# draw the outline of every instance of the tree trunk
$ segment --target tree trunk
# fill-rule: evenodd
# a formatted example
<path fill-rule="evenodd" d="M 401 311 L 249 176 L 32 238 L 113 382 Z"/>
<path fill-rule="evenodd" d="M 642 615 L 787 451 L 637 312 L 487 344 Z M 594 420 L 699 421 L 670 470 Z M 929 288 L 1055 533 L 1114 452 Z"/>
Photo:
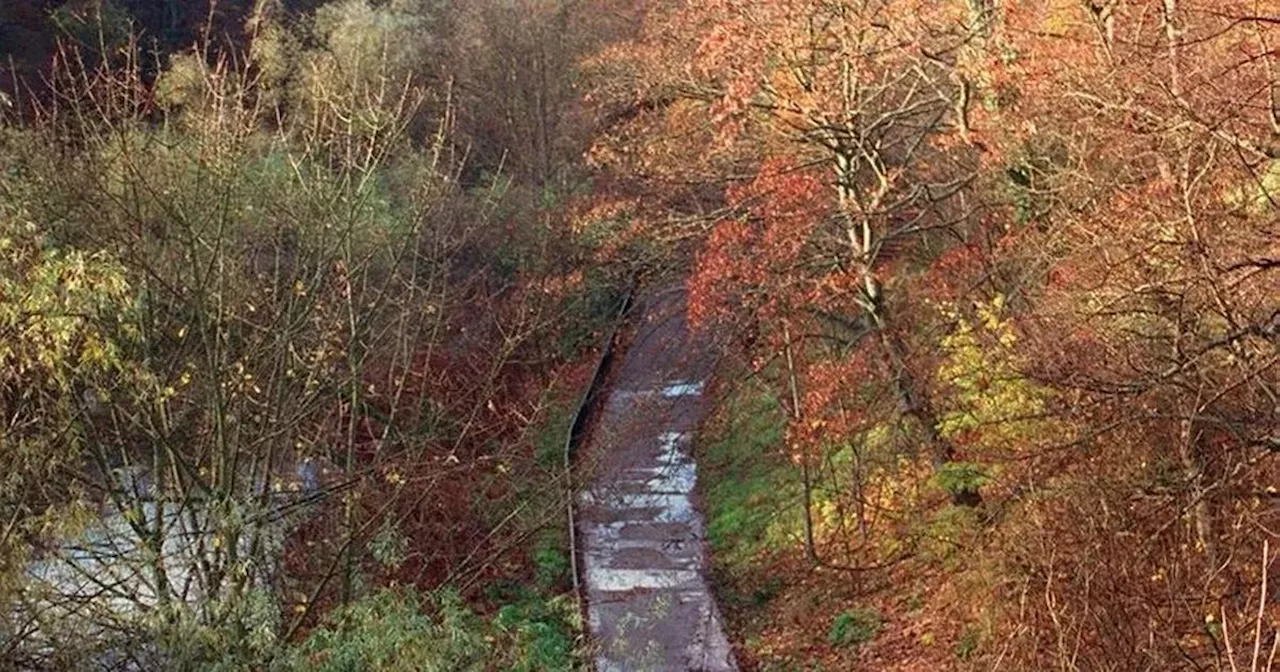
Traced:
<path fill-rule="evenodd" d="M 852 457 L 851 464 L 852 470 L 856 520 L 860 536 L 863 542 L 868 541 L 868 530 L 865 507 L 865 491 L 863 461 L 863 443 L 861 438 L 851 444 Z"/>
<path fill-rule="evenodd" d="M 879 335 L 884 354 L 890 367 L 892 382 L 901 413 L 916 418 L 921 428 L 935 471 L 940 471 L 944 465 L 954 459 L 955 447 L 938 433 L 936 417 L 920 384 L 906 367 L 907 345 L 889 328 L 882 287 L 873 270 L 880 248 L 877 232 L 872 224 L 871 213 L 876 213 L 889 189 L 887 180 L 882 177 L 880 186 L 865 204 L 859 202 L 856 188 L 858 158 L 848 146 L 846 138 L 832 138 L 837 150 L 833 153 L 839 209 L 844 218 L 845 233 L 852 260 L 861 275 L 862 294 L 858 300 L 868 319 L 870 327 Z M 976 488 L 965 488 L 952 493 L 954 504 L 976 508 L 983 499 Z M 883 170 L 874 171 L 883 175 Z"/>
<path fill-rule="evenodd" d="M 892 381 L 900 412 L 914 418 L 920 426 L 935 471 L 939 471 L 956 457 L 952 443 L 940 435 L 937 429 L 938 422 L 937 417 L 919 383 L 906 365 L 907 348 L 902 339 L 888 328 L 883 309 L 877 308 L 871 316 L 890 367 Z M 977 487 L 966 487 L 952 493 L 953 504 L 977 508 L 983 501 Z"/>
<path fill-rule="evenodd" d="M 1207 562 L 1210 568 L 1218 568 L 1219 562 L 1215 541 L 1212 511 L 1204 481 L 1204 471 L 1198 448 L 1201 433 L 1194 425 L 1194 420 L 1188 419 L 1182 422 L 1181 433 L 1179 444 L 1179 456 L 1183 470 L 1183 476 L 1190 491 L 1190 511 L 1194 524 L 1198 546 L 1203 550 Z"/>
<path fill-rule="evenodd" d="M 814 538 L 812 508 L 812 483 L 809 465 L 809 457 L 807 443 L 802 442 L 801 468 L 803 491 L 803 526 L 805 553 L 808 560 L 815 565 L 819 563 Z M 798 423 L 802 417 L 791 341 L 788 327 L 784 324 L 783 329 L 785 348 L 785 359 L 787 367 L 789 387 L 792 401 L 792 416 Z"/>

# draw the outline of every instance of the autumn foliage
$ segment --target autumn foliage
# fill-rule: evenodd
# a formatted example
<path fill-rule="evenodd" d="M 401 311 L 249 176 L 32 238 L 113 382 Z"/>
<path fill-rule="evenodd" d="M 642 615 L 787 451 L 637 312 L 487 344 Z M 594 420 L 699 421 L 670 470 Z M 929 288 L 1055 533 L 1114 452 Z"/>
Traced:
<path fill-rule="evenodd" d="M 34 579 L 23 572 L 105 517 L 121 519 L 133 553 L 165 553 L 164 506 L 211 512 L 196 547 L 204 599 L 198 600 L 159 563 L 134 562 L 156 591 L 125 595 L 146 618 L 90 613 L 128 643 L 155 642 L 170 661 L 308 668 L 374 644 L 447 669 L 566 669 L 575 653 L 562 514 L 574 487 L 561 461 L 562 431 L 624 284 L 686 278 L 690 321 L 725 349 L 714 389 L 724 401 L 698 445 L 717 448 L 697 466 L 719 589 L 745 669 L 1277 671 L 1280 652 L 1280 463 L 1280 5 L 1274 0 L 340 0 L 181 2 L 71 0 L 0 6 L 0 54 L 19 54 L 0 79 L 0 406 L 0 594 L 17 604 Z M 39 594 L 37 618 L 6 608 L 0 650 L 19 667 L 65 669 L 102 653 Z"/>
<path fill-rule="evenodd" d="M 1261 608 L 1263 543 L 1276 535 L 1280 311 L 1280 15 L 1272 3 L 1203 0 L 1009 1 L 816 0 L 679 2 L 644 3 L 634 40 L 610 48 L 595 65 L 616 76 L 596 87 L 603 118 L 615 125 L 597 142 L 598 163 L 677 214 L 649 219 L 653 236 L 698 240 L 690 286 L 692 318 L 733 334 L 741 365 L 769 382 L 790 424 L 778 451 L 801 469 L 807 531 L 792 530 L 811 567 L 867 571 L 908 555 L 919 572 L 945 569 L 924 613 L 949 624 L 966 653 L 945 661 L 926 651 L 898 658 L 903 667 L 1001 661 L 1015 669 L 1244 669 L 1255 639 L 1265 655 L 1276 631 L 1275 609 Z M 856 464 L 854 482 L 831 470 L 849 458 Z M 824 501 L 840 512 L 835 522 L 817 512 Z"/>

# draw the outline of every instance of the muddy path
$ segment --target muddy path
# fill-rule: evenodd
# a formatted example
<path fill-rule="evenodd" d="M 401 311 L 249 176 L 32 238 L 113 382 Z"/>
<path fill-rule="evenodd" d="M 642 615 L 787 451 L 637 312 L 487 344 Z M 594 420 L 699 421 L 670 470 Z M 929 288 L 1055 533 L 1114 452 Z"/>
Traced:
<path fill-rule="evenodd" d="M 579 494 L 577 536 L 590 632 L 598 651 L 595 667 L 602 672 L 699 670 L 709 672 L 738 670 L 706 577 L 708 565 L 703 519 L 693 494 L 697 475 L 691 441 L 710 404 L 703 393 L 714 364 L 712 344 L 688 329 L 682 288 L 641 294 L 633 310 L 634 339 L 620 361 L 616 362 L 585 449 L 582 470 L 589 486 Z"/>

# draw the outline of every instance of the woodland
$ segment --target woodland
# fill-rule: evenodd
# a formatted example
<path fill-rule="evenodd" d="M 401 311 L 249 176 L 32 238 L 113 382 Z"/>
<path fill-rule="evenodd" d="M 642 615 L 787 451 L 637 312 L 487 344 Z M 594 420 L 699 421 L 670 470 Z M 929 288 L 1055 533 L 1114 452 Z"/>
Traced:
<path fill-rule="evenodd" d="M 694 442 L 714 588 L 743 670 L 1280 671 L 1280 135 L 1280 1 L 1245 0 L 3 0 L 0 6 L 0 655 L 0 670 L 587 670 L 594 659 L 577 590 L 567 510 L 589 464 L 567 465 L 565 442 L 626 296 L 636 287 L 682 282 L 691 325 L 715 334 L 714 409 Z"/>

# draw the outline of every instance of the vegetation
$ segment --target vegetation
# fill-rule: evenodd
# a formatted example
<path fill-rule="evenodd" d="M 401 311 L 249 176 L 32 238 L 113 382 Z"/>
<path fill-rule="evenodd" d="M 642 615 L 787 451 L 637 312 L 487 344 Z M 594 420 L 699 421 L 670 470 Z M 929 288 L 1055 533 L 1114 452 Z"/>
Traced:
<path fill-rule="evenodd" d="M 1280 504 L 1280 14 L 1258 0 L 474 0 L 51 0 L 0 5 L 0 460 L 0 667 L 30 669 L 576 670 L 592 659 L 572 587 L 562 443 L 598 345 L 630 280 L 686 278 L 691 321 L 723 346 L 714 415 L 699 434 L 699 482 L 717 588 L 741 662 L 749 669 L 1274 670 L 1280 657 L 1274 561 Z"/>
<path fill-rule="evenodd" d="M 174 3 L 176 34 L 194 35 L 195 50 L 146 31 L 153 17 L 126 3 L 67 3 L 42 16 L 54 48 L 43 79 L 29 78 L 6 99 L 0 183 L 0 344 L 2 565 L 4 666 L 40 669 L 112 667 L 187 669 L 573 669 L 584 646 L 569 584 L 563 464 L 547 459 L 542 444 L 563 445 L 569 402 L 580 397 L 583 374 L 624 270 L 603 263 L 585 279 L 577 262 L 599 244 L 571 235 L 565 203 L 583 188 L 571 165 L 572 136 L 556 136 L 563 149 L 540 148 L 539 171 L 509 168 L 501 156 L 468 156 L 469 124 L 488 112 L 459 89 L 488 70 L 456 76 L 442 59 L 466 30 L 496 29 L 500 14 L 449 13 L 432 3 L 341 1 L 305 9 L 272 2 L 211 6 L 205 26 L 184 34 L 189 3 Z M 549 109 L 504 111 L 506 124 L 544 124 Z M 500 32 L 484 50 L 517 49 L 516 36 Z M 216 25 L 233 27 L 244 38 L 201 38 Z M 563 64 L 539 73 L 549 85 L 570 75 Z M 505 583 L 525 587 L 495 593 L 484 588 Z"/>
<path fill-rule="evenodd" d="M 704 444 L 709 462 L 703 485 L 718 563 L 730 563 L 727 604 L 781 576 L 765 605 L 734 616 L 747 665 L 849 667 L 873 659 L 875 669 L 1269 669 L 1277 619 L 1262 584 L 1275 565 L 1264 551 L 1276 528 L 1278 245 L 1273 173 L 1277 154 L 1277 23 L 1274 9 L 1250 2 L 1179 0 L 1096 2 L 716 0 L 647 4 L 637 33 L 593 58 L 594 95 L 608 103 L 610 126 L 592 147 L 591 160 L 626 185 L 624 205 L 643 221 L 641 235 L 696 250 L 689 284 L 692 318 L 735 339 L 726 380 L 759 380 L 781 407 L 780 438 L 758 443 L 733 429 L 757 420 L 739 404 L 724 404 Z M 771 539 L 790 541 L 749 561 L 715 535 L 738 517 L 721 493 L 731 481 L 764 496 Z M 837 615 L 872 606 L 884 615 L 882 633 L 855 652 L 823 640 Z M 715 458 L 721 442 L 734 444 L 767 486 Z"/>
<path fill-rule="evenodd" d="M 855 610 L 841 613 L 833 622 L 827 639 L 832 645 L 841 647 L 852 646 L 856 647 L 872 640 L 878 632 L 881 626 L 879 616 L 875 611 L 865 610 Z"/>

